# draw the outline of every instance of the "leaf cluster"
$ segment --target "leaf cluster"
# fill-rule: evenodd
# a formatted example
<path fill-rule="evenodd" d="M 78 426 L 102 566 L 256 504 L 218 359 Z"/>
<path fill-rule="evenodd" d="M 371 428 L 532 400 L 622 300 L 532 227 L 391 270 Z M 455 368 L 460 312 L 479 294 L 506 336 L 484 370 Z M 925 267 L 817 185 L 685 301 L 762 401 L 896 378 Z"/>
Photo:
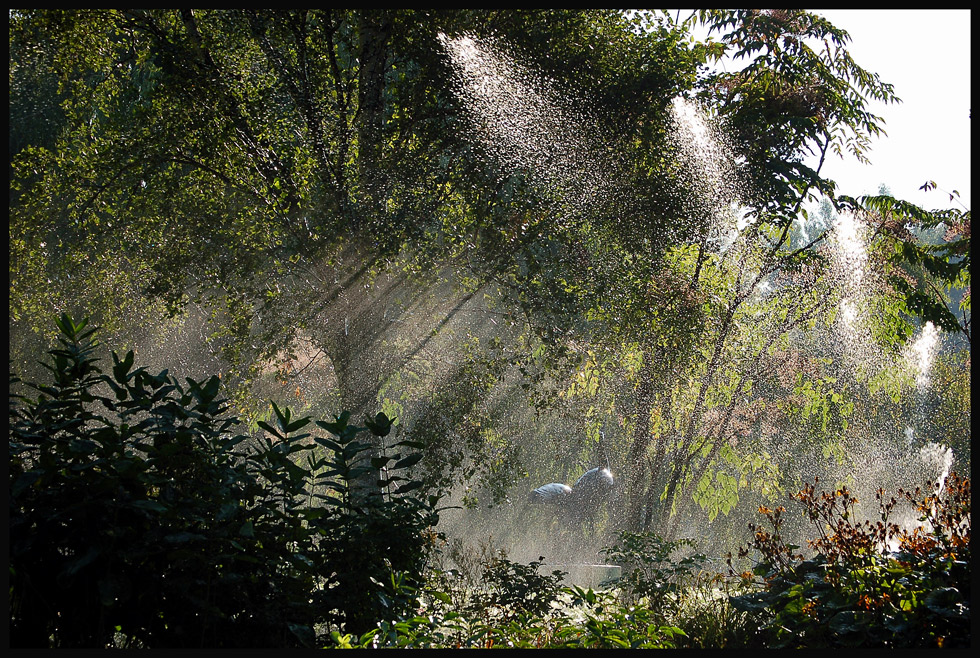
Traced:
<path fill-rule="evenodd" d="M 528 649 L 590 648 L 599 649 L 624 648 L 676 648 L 684 638 L 684 631 L 679 628 L 661 623 L 659 613 L 646 606 L 631 607 L 618 604 L 613 593 L 572 586 L 561 589 L 563 607 L 543 616 L 525 612 L 491 623 L 470 619 L 456 611 L 408 618 L 395 622 L 382 622 L 378 628 L 359 636 L 332 634 L 328 646 L 334 648 L 521 648 Z"/>
<path fill-rule="evenodd" d="M 951 472 L 941 495 L 917 489 L 888 499 L 882 489 L 877 492 L 880 521 L 856 521 L 856 499 L 844 486 L 830 493 L 808 485 L 795 496 L 820 535 L 809 543 L 817 554 L 809 559 L 781 537 L 784 510 L 760 509 L 770 528 L 752 525 L 753 540 L 739 552 L 743 557 L 756 550 L 763 557 L 752 573 L 742 574 L 748 581 L 759 576 L 761 589 L 731 598 L 734 607 L 757 615 L 768 647 L 874 647 L 885 648 L 969 646 L 970 640 L 970 480 Z M 911 504 L 918 513 L 920 525 L 910 530 L 889 520 L 900 500 Z M 935 491 L 933 482 L 927 490 Z"/>
<path fill-rule="evenodd" d="M 814 183 L 831 193 L 833 182 L 819 180 L 817 173 L 802 163 L 801 158 L 807 151 L 825 156 L 828 150 L 841 155 L 846 151 L 863 161 L 871 139 L 884 133 L 882 118 L 870 112 L 868 101 L 899 102 L 891 85 L 857 65 L 846 50 L 850 35 L 818 15 L 803 10 L 699 10 L 697 19 L 721 35 L 722 44 L 735 60 L 746 59 L 746 65 L 739 71 L 710 74 L 705 80 L 704 93 L 745 149 L 749 172 L 761 203 L 772 209 L 794 207 L 803 190 Z"/>
<path fill-rule="evenodd" d="M 395 617 L 416 605 L 411 583 L 419 582 L 433 538 L 438 496 L 417 495 L 420 484 L 404 475 L 421 457 L 411 446 L 395 443 L 388 455 L 360 437 L 366 430 L 379 439 L 390 433 L 391 421 L 380 414 L 361 427 L 350 424 L 347 412 L 330 422 L 316 421 L 326 435 L 301 432 L 312 423 L 274 405 L 275 423 L 262 423 L 263 434 L 252 439 L 236 431 L 240 422 L 228 413 L 218 377 L 181 384 L 165 371 L 155 375 L 134 366 L 134 354 L 113 355 L 111 374 L 101 372 L 92 329 L 64 314 L 58 321 L 60 345 L 49 353 L 50 384 L 25 384 L 37 393 L 36 399 L 14 393 L 25 385 L 11 375 L 10 418 L 10 503 L 11 641 L 13 646 L 143 647 L 304 646 L 315 644 L 317 634 L 345 628 L 363 632 L 381 618 Z M 385 467 L 387 475 L 371 495 L 357 495 L 358 479 L 367 469 Z"/>
<path fill-rule="evenodd" d="M 857 198 L 841 197 L 842 206 L 869 217 L 891 269 L 887 279 L 899 300 L 903 311 L 912 317 L 927 321 L 946 332 L 961 333 L 969 339 L 971 323 L 970 267 L 971 263 L 971 213 L 953 208 L 929 211 L 914 204 L 886 195 L 876 195 Z M 933 244 L 922 239 L 923 231 L 942 230 L 942 239 Z"/>
<path fill-rule="evenodd" d="M 645 598 L 649 606 L 668 618 L 680 608 L 680 595 L 702 570 L 707 560 L 704 554 L 694 553 L 676 560 L 671 557 L 675 552 L 693 547 L 695 543 L 691 539 L 669 540 L 651 532 L 633 532 L 625 531 L 620 534 L 619 544 L 601 550 L 610 562 L 622 566 L 622 575 L 617 583 L 622 600 L 633 603 Z"/>

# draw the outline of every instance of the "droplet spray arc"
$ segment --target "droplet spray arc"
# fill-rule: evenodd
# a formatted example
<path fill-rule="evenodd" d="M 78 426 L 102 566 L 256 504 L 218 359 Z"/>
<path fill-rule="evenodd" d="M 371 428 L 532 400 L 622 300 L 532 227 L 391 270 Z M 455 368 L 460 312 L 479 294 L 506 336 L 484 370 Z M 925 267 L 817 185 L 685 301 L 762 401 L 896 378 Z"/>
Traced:
<path fill-rule="evenodd" d="M 450 37 L 440 34 L 440 41 L 449 58 L 454 78 L 453 88 L 468 115 L 468 136 L 499 169 L 501 176 L 523 175 L 540 189 L 557 191 L 569 216 L 588 213 L 590 207 L 617 193 L 614 183 L 617 164 L 609 156 L 587 113 L 569 102 L 567 93 L 506 55 L 492 43 L 469 36 Z M 678 97 L 669 104 L 675 146 L 691 188 L 700 192 L 693 196 L 691 214 L 705 216 L 705 246 L 720 258 L 738 259 L 743 245 L 740 238 L 751 221 L 741 206 L 742 186 L 735 166 L 738 160 L 724 135 L 695 103 Z M 839 216 L 828 241 L 839 301 L 835 332 L 851 368 L 883 368 L 882 357 L 867 329 L 870 290 L 877 284 L 867 252 L 867 231 L 859 216 Z M 918 385 L 927 386 L 929 369 L 938 341 L 936 330 L 928 324 L 910 348 L 909 367 L 915 370 Z M 537 488 L 535 495 L 541 499 L 561 500 L 570 495 L 569 486 L 556 482 Z"/>

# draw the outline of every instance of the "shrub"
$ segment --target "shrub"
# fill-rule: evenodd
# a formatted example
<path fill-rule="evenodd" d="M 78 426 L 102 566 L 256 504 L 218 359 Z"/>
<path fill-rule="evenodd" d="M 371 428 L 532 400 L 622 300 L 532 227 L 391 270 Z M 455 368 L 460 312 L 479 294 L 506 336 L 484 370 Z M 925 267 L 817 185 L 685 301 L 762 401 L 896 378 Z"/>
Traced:
<path fill-rule="evenodd" d="M 332 633 L 329 639 L 329 646 L 339 648 L 369 647 L 378 648 L 676 648 L 684 634 L 681 629 L 659 623 L 656 614 L 646 607 L 622 606 L 612 593 L 572 587 L 562 589 L 562 606 L 553 608 L 544 616 L 521 611 L 494 617 L 489 623 L 454 612 L 422 615 L 393 622 L 381 622 L 377 628 L 358 637 L 348 634 Z"/>
<path fill-rule="evenodd" d="M 51 384 L 26 384 L 38 394 L 35 400 L 12 392 L 21 382 L 10 375 L 10 565 L 11 647 L 75 646 L 102 647 L 124 644 L 147 647 L 222 646 L 304 646 L 345 627 L 363 631 L 381 618 L 401 615 L 418 605 L 412 584 L 421 581 L 438 496 L 417 497 L 418 484 L 401 474 L 419 459 L 418 453 L 374 456 L 373 443 L 358 440 L 368 430 L 379 439 L 388 434 L 392 423 L 380 414 L 360 428 L 348 423 L 349 413 L 315 425 L 329 434 L 297 433 L 312 422 L 273 405 L 276 419 L 255 442 L 235 431 L 240 425 L 219 396 L 220 379 L 182 384 L 165 371 L 155 375 L 133 367 L 133 353 L 113 358 L 112 375 L 103 374 L 97 364 L 93 331 L 63 315 L 57 322 L 61 337 L 45 366 L 52 374 Z M 384 466 L 391 475 L 371 496 L 353 496 L 354 482 L 368 470 Z M 413 447 L 397 442 L 389 450 Z"/>
<path fill-rule="evenodd" d="M 616 584 L 625 602 L 635 602 L 645 598 L 650 607 L 660 611 L 664 618 L 668 618 L 679 609 L 681 594 L 702 571 L 707 560 L 704 554 L 696 553 L 674 560 L 671 556 L 678 551 L 694 547 L 692 539 L 667 540 L 654 533 L 625 531 L 620 533 L 618 544 L 601 550 L 608 561 L 621 567 L 622 575 Z"/>
<path fill-rule="evenodd" d="M 754 613 L 764 622 L 765 642 L 773 647 L 969 647 L 970 637 L 970 481 L 951 472 L 941 496 L 918 489 L 889 499 L 878 490 L 880 521 L 855 521 L 856 500 L 844 486 L 833 492 L 818 493 L 812 484 L 795 495 L 820 535 L 810 542 L 817 554 L 807 560 L 796 546 L 786 543 L 781 536 L 784 508 L 760 510 L 772 528 L 750 525 L 755 537 L 740 553 L 745 557 L 752 548 L 763 556 L 753 575 L 761 577 L 762 590 L 732 598 L 735 607 Z M 918 509 L 921 526 L 911 530 L 902 528 L 888 519 L 902 499 Z"/>
<path fill-rule="evenodd" d="M 680 629 L 663 624 L 661 616 L 647 607 L 621 605 L 612 592 L 561 586 L 562 572 L 556 570 L 544 574 L 542 558 L 523 565 L 509 560 L 504 551 L 484 547 L 479 565 L 473 564 L 472 553 L 456 556 L 457 563 L 463 562 L 463 571 L 432 569 L 430 581 L 424 589 L 423 608 L 419 615 L 390 622 L 382 621 L 377 628 L 360 635 L 333 633 L 329 639 L 329 646 L 340 648 L 362 647 L 387 648 L 673 648 L 684 635 Z M 451 553 L 457 547 L 446 546 Z"/>
<path fill-rule="evenodd" d="M 456 540 L 451 544 L 445 541 L 438 552 L 443 563 L 454 563 L 456 567 L 445 569 L 443 564 L 429 569 L 427 582 L 424 588 L 423 606 L 428 624 L 403 624 L 389 626 L 386 642 L 395 646 L 407 642 L 412 646 L 482 646 L 479 639 L 499 628 L 529 623 L 531 619 L 543 620 L 552 616 L 564 603 L 566 589 L 562 587 L 564 572 L 557 569 L 545 574 L 543 557 L 526 564 L 510 561 L 505 551 L 487 544 L 478 552 L 464 549 L 461 541 Z M 372 637 L 372 642 L 377 643 L 379 637 Z"/>
<path fill-rule="evenodd" d="M 491 557 L 489 563 L 485 565 L 484 580 L 487 586 L 483 608 L 495 610 L 503 622 L 509 621 L 520 615 L 542 616 L 546 614 L 558 600 L 562 590 L 562 579 L 567 574 L 557 569 L 548 574 L 541 573 L 544 557 L 526 564 L 516 563 L 508 559 L 505 552 L 501 550 L 497 555 Z"/>
<path fill-rule="evenodd" d="M 657 624 L 683 628 L 684 632 L 672 640 L 680 647 L 713 648 L 741 647 L 747 645 L 754 634 L 747 615 L 731 606 L 727 595 L 739 588 L 721 574 L 712 573 L 707 568 L 709 560 L 706 555 L 693 551 L 695 545 L 692 539 L 668 540 L 654 533 L 623 531 L 615 545 L 602 550 L 609 562 L 622 566 L 622 576 L 614 583 L 619 600 L 628 606 L 647 609 Z"/>

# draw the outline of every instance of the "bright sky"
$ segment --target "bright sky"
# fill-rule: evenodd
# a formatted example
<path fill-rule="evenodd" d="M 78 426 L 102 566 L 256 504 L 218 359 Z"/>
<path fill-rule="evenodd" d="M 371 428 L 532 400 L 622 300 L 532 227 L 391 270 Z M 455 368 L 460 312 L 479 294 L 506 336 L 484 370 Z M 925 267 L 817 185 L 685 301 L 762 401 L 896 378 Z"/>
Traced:
<path fill-rule="evenodd" d="M 970 208 L 971 181 L 970 120 L 971 47 L 970 10 L 832 10 L 810 9 L 849 33 L 851 41 L 847 48 L 856 63 L 892 85 L 902 103 L 886 105 L 873 100 L 868 109 L 884 119 L 886 136 L 875 140 L 867 156 L 872 164 L 861 164 L 850 156 L 844 159 L 829 157 L 821 173 L 838 182 L 838 192 L 852 196 L 877 193 L 880 185 L 886 185 L 893 196 L 915 203 L 929 209 L 961 207 L 939 190 L 924 192 L 918 189 L 927 181 L 934 181 L 942 190 L 959 192 L 961 205 Z"/>
<path fill-rule="evenodd" d="M 969 10 L 890 10 L 812 10 L 848 32 L 852 39 L 848 49 L 857 64 L 879 75 L 882 81 L 892 84 L 901 104 L 884 105 L 875 102 L 870 109 L 885 120 L 886 137 L 876 140 L 868 156 L 872 165 L 862 165 L 851 158 L 845 161 L 836 158 L 825 165 L 824 173 L 838 183 L 840 192 L 854 196 L 877 192 L 879 184 L 885 184 L 894 196 L 919 204 L 929 209 L 950 207 L 949 195 L 936 190 L 926 193 L 917 189 L 928 179 L 944 190 L 959 192 L 962 205 L 970 209 L 971 161 L 970 117 L 971 107 L 971 34 Z"/>

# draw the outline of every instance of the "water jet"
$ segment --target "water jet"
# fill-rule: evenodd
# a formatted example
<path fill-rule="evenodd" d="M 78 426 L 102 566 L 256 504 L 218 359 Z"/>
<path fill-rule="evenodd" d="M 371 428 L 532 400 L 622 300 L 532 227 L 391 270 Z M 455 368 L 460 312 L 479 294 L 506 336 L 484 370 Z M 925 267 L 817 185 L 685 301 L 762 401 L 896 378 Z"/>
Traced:
<path fill-rule="evenodd" d="M 880 380 L 906 378 L 910 371 L 920 389 L 925 385 L 939 335 L 930 324 L 909 346 L 905 355 L 883 351 L 874 339 L 874 299 L 882 293 L 882 278 L 868 252 L 870 234 L 861 217 L 854 213 L 841 213 L 831 227 L 799 219 L 800 232 L 813 251 L 828 263 L 822 279 L 810 265 L 779 271 L 775 261 L 793 250 L 773 248 L 758 212 L 749 209 L 741 170 L 746 164 L 722 129 L 694 101 L 679 97 L 666 103 L 671 131 L 663 147 L 675 150 L 679 168 L 674 174 L 690 193 L 682 210 L 698 220 L 700 228 L 693 241 L 669 253 L 662 270 L 651 268 L 653 277 L 686 262 L 688 283 L 666 287 L 672 291 L 687 285 L 692 296 L 705 289 L 690 307 L 715 309 L 715 326 L 705 325 L 700 334 L 707 337 L 698 354 L 703 363 L 688 379 L 660 379 L 665 390 L 643 391 L 644 367 L 653 370 L 653 355 L 664 353 L 638 350 L 634 361 L 643 365 L 624 365 L 620 379 L 606 385 L 635 389 L 621 395 L 635 400 L 660 395 L 665 403 L 649 408 L 650 419 L 623 419 L 627 411 L 583 419 L 578 434 L 592 421 L 604 426 L 619 413 L 618 427 L 607 446 L 596 444 L 586 461 L 601 451 L 618 473 L 615 495 L 610 485 L 590 503 L 607 496 L 611 503 L 631 496 L 644 500 L 651 520 L 659 514 L 672 524 L 649 524 L 659 531 L 690 527 L 695 533 L 706 533 L 704 522 L 684 525 L 683 517 L 704 518 L 699 508 L 717 507 L 706 518 L 714 522 L 720 508 L 727 516 L 737 505 L 749 510 L 820 473 L 825 481 L 907 487 L 923 468 L 941 479 L 948 472 L 949 453 L 893 426 L 880 438 L 848 421 L 847 391 L 868 388 L 873 397 Z M 467 135 L 502 177 L 523 177 L 549 201 L 543 209 L 554 216 L 556 233 L 588 218 L 605 204 L 619 203 L 620 226 L 632 225 L 628 215 L 643 205 L 629 201 L 619 163 L 609 156 L 594 120 L 558 86 L 503 53 L 495 43 L 470 36 L 441 38 L 454 78 L 454 91 L 468 118 Z M 482 516 L 487 526 L 511 528 L 506 533 L 516 545 L 509 552 L 539 555 L 542 545 L 555 547 L 550 517 L 530 522 L 540 506 L 506 509 Z M 531 490 L 528 501 L 569 508 L 578 497 L 579 486 L 555 481 Z M 585 558 L 596 547 L 581 538 L 561 546 L 563 565 L 581 567 L 583 574 L 593 566 Z M 792 422 L 767 395 L 812 396 Z M 906 463 L 920 465 L 896 475 L 891 456 L 907 437 Z M 638 522 L 610 512 L 602 521 L 607 530 Z M 825 446 L 817 445 L 801 426 L 819 419 L 816 429 Z M 590 255 L 598 267 L 611 267 L 601 244 Z M 626 428 L 648 426 L 630 450 Z M 651 240 L 651 234 L 631 236 L 636 243 Z M 569 389 L 592 391 L 584 380 Z M 598 477 L 604 469 L 591 469 L 583 477 Z M 683 407 L 685 421 L 669 418 Z M 656 343 L 658 336 L 641 336 L 636 339 Z M 814 237 L 826 230 L 823 244 Z M 837 422 L 836 436 L 827 423 Z"/>

